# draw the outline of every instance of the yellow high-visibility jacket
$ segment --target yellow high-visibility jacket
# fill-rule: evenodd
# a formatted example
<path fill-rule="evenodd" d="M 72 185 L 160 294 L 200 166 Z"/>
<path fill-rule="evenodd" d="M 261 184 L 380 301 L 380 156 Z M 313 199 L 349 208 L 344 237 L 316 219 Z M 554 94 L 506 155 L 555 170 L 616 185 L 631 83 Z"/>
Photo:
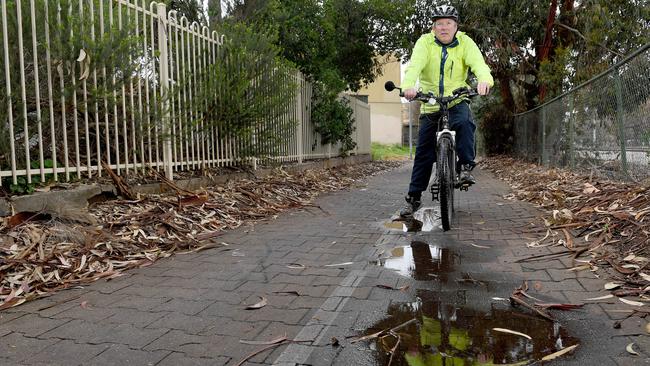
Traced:
<path fill-rule="evenodd" d="M 424 92 L 432 92 L 436 95 L 450 96 L 455 89 L 462 87 L 468 87 L 467 80 L 469 68 L 475 74 L 479 82 L 488 82 L 492 87 L 494 82 L 488 66 L 485 62 L 482 54 L 473 40 L 463 32 L 458 31 L 453 42 L 448 45 L 444 45 L 437 41 L 433 32 L 424 35 L 419 38 L 414 47 L 409 65 L 406 70 L 404 79 L 401 86 L 403 90 L 415 87 L 418 77 L 420 81 L 420 89 Z M 439 110 L 439 106 L 423 103 L 421 113 L 431 113 Z M 462 101 L 458 100 L 451 104 L 450 107 Z"/>

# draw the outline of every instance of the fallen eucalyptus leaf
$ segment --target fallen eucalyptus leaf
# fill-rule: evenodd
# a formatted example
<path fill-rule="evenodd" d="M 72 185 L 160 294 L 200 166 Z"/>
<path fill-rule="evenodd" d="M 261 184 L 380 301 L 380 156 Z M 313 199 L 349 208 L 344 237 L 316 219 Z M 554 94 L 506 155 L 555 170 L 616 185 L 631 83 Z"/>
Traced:
<path fill-rule="evenodd" d="M 265 297 L 259 296 L 258 296 L 262 300 L 255 304 L 247 306 L 245 309 L 248 310 L 254 310 L 262 308 L 267 305 L 267 300 Z"/>
<path fill-rule="evenodd" d="M 607 290 L 612 290 L 618 288 L 622 285 L 621 283 L 609 282 L 604 285 L 604 288 Z"/>
<path fill-rule="evenodd" d="M 626 351 L 631 354 L 634 355 L 639 355 L 635 350 L 634 352 L 633 346 L 636 344 L 634 343 L 629 343 L 626 347 Z"/>
<path fill-rule="evenodd" d="M 585 194 L 591 194 L 600 192 L 601 191 L 589 183 L 584 183 L 584 187 L 583 192 Z"/>
<path fill-rule="evenodd" d="M 584 299 L 584 301 L 594 301 L 607 299 L 612 298 L 615 296 L 612 294 L 608 294 L 610 295 L 605 295 L 600 297 L 590 298 Z"/>
<path fill-rule="evenodd" d="M 343 262 L 345 263 L 341 263 L 325 265 L 325 267 L 330 267 L 345 266 L 354 264 L 354 262 Z"/>
<path fill-rule="evenodd" d="M 81 62 L 85 60 L 87 55 L 84 49 L 82 49 L 84 48 L 80 49 L 79 55 L 76 61 L 79 62 Z"/>
<path fill-rule="evenodd" d="M 491 249 L 491 247 L 489 246 L 485 246 L 479 245 L 472 243 L 469 244 L 471 245 L 478 248 Z"/>
<path fill-rule="evenodd" d="M 498 332 L 507 333 L 520 336 L 526 338 L 530 340 L 532 340 L 532 339 L 529 335 L 519 332 L 504 328 L 493 328 L 491 329 Z"/>
<path fill-rule="evenodd" d="M 271 345 L 283 342 L 289 339 L 285 336 L 268 341 L 264 341 L 246 340 L 239 340 L 240 343 L 252 345 Z"/>
<path fill-rule="evenodd" d="M 629 305 L 636 306 L 644 306 L 645 304 L 641 302 L 629 300 L 623 298 L 619 298 L 620 301 Z"/>
<path fill-rule="evenodd" d="M 543 357 L 541 360 L 544 361 L 548 361 L 553 360 L 559 357 L 572 351 L 579 346 L 578 345 L 578 344 L 571 346 Z"/>

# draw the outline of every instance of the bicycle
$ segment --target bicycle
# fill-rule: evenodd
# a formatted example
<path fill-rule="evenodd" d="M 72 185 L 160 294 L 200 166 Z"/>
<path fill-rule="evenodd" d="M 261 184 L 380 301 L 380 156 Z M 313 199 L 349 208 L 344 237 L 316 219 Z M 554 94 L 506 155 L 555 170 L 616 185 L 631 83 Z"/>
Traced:
<path fill-rule="evenodd" d="M 444 231 L 450 230 L 455 210 L 454 205 L 454 189 L 459 189 L 466 192 L 469 188 L 470 184 L 460 182 L 456 170 L 456 151 L 455 136 L 456 132 L 449 129 L 449 104 L 461 98 L 471 98 L 479 95 L 475 89 L 463 88 L 458 88 L 452 92 L 452 95 L 447 97 L 440 97 L 436 96 L 431 92 L 426 93 L 418 92 L 413 100 L 417 100 L 434 105 L 436 103 L 440 105 L 440 118 L 438 119 L 437 138 L 437 143 L 436 178 L 430 189 L 433 197 L 433 201 L 439 200 L 442 225 Z M 396 89 L 400 91 L 400 97 L 404 97 L 402 89 L 398 87 L 391 81 L 385 82 L 385 90 L 390 92 Z"/>

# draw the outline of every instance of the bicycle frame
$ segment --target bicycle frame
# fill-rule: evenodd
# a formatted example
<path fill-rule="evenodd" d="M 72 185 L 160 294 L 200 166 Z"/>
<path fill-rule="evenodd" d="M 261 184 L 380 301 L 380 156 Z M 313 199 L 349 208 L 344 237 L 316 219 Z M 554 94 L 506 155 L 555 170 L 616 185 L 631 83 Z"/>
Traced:
<path fill-rule="evenodd" d="M 439 104 L 441 116 L 438 120 L 438 126 L 436 136 L 437 157 L 436 162 L 436 181 L 431 186 L 431 192 L 434 200 L 440 201 L 440 212 L 442 219 L 442 226 L 445 231 L 450 230 L 453 216 L 455 210 L 454 205 L 454 189 L 459 188 L 462 190 L 468 190 L 469 184 L 459 184 L 456 172 L 456 142 L 455 140 L 456 132 L 450 129 L 449 122 L 449 105 L 453 102 L 465 97 L 472 97 L 478 95 L 477 91 L 464 88 L 459 88 L 453 92 L 451 96 L 446 96 L 435 97 L 432 92 L 426 93 L 418 92 L 414 99 L 431 104 Z M 392 81 L 388 81 L 385 85 L 386 91 L 391 91 L 397 88 Z M 400 88 L 400 96 L 404 96 Z"/>
<path fill-rule="evenodd" d="M 442 97 L 440 103 L 441 115 L 438 122 L 436 149 L 437 156 L 436 161 L 436 178 L 430 189 L 434 201 L 438 200 L 440 204 L 440 212 L 443 230 L 445 231 L 450 230 L 455 211 L 454 198 L 454 190 L 457 186 L 456 165 L 456 152 L 455 131 L 450 130 L 449 121 L 449 114 L 448 107 L 450 100 Z M 439 125 L 442 121 L 442 126 Z"/>

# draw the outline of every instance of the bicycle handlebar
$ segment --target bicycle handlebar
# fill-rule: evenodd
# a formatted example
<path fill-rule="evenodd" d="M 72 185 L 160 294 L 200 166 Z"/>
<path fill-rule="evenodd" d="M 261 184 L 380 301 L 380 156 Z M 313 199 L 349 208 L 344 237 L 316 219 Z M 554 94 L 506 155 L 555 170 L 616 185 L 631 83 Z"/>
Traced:
<path fill-rule="evenodd" d="M 417 92 L 416 96 L 411 100 L 418 100 L 424 102 L 430 102 L 432 98 L 433 100 L 441 104 L 448 104 L 455 100 L 465 96 L 471 98 L 479 95 L 475 88 L 470 88 L 462 87 L 453 91 L 451 96 L 446 97 L 442 96 L 437 96 L 433 94 L 433 92 L 424 93 L 422 92 Z M 400 93 L 399 92 L 400 97 L 404 97 L 404 94 L 401 88 L 397 87 L 392 81 L 387 81 L 385 84 L 385 90 L 389 91 L 393 91 L 395 89 L 399 89 Z"/>

